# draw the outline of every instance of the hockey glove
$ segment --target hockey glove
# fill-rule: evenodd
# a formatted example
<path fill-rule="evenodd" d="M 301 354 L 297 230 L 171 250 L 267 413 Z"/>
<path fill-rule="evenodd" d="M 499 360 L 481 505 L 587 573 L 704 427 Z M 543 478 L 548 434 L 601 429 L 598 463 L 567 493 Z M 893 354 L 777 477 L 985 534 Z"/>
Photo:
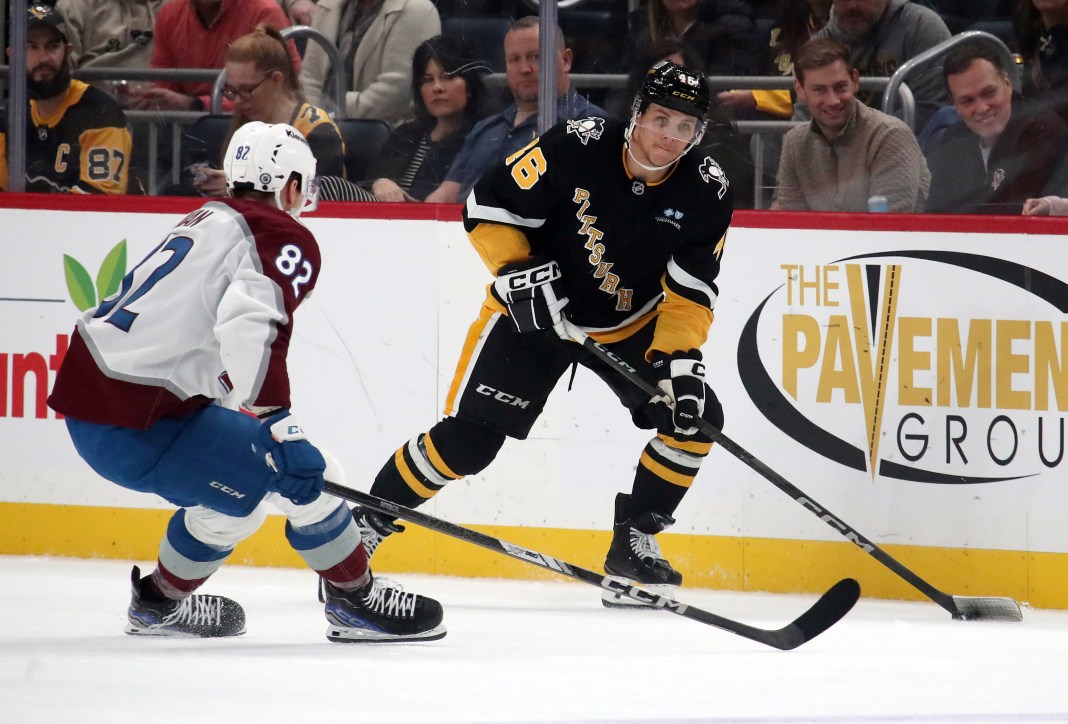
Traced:
<path fill-rule="evenodd" d="M 562 310 L 569 301 L 564 294 L 559 265 L 554 261 L 547 261 L 542 258 L 535 258 L 528 261 L 505 265 L 499 271 L 493 286 L 494 295 L 508 307 L 508 313 L 516 331 L 522 333 L 549 330 L 553 330 L 563 339 L 569 339 L 563 328 Z"/>
<path fill-rule="evenodd" d="M 687 351 L 677 351 L 669 355 L 658 351 L 653 353 L 652 365 L 658 386 L 665 392 L 664 396 L 654 398 L 653 402 L 664 402 L 672 411 L 672 421 L 677 433 L 687 436 L 697 434 L 696 420 L 703 415 L 705 399 L 705 371 L 700 350 L 691 349 Z"/>
<path fill-rule="evenodd" d="M 305 505 L 315 500 L 323 489 L 326 464 L 324 457 L 317 448 L 308 441 L 302 429 L 287 409 L 281 409 L 264 420 L 260 430 L 260 441 L 266 449 L 266 462 L 273 472 L 269 480 L 270 489 L 279 493 L 296 504 Z"/>

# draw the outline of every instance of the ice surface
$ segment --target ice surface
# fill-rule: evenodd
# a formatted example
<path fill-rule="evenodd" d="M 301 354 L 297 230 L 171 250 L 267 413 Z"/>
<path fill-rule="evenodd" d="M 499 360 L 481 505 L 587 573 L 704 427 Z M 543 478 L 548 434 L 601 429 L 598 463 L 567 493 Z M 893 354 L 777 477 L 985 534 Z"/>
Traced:
<path fill-rule="evenodd" d="M 313 572 L 226 566 L 203 589 L 235 598 L 247 608 L 248 634 L 232 640 L 160 640 L 123 635 L 130 563 L 0 556 L 0 722 L 81 724 L 241 722 L 301 724 L 307 722 L 822 722 L 870 724 L 888 722 L 1006 723 L 1068 722 L 1068 611 L 1025 610 L 1023 623 L 956 622 L 936 604 L 863 600 L 840 624 L 795 651 L 781 652 L 667 612 L 604 610 L 597 589 L 573 582 L 540 583 L 397 575 L 407 588 L 442 600 L 450 634 L 440 641 L 417 644 L 334 644 L 327 641 Z M 679 600 L 756 626 L 778 628 L 804 611 L 815 597 L 681 590 Z"/>

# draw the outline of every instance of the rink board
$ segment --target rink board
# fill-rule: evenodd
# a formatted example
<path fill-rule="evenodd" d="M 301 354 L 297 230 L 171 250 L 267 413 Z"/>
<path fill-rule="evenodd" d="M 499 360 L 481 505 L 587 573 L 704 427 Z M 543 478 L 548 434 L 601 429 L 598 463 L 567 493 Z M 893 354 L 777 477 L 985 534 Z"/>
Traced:
<path fill-rule="evenodd" d="M 805 492 L 812 504 L 878 544 L 935 585 L 950 592 L 1010 595 L 1038 606 L 1068 608 L 1068 531 L 1061 521 L 1068 507 L 1064 455 L 1068 398 L 1068 263 L 1063 220 L 739 213 L 726 245 L 715 322 L 704 350 L 711 382 L 726 410 L 726 433 Z M 306 221 L 322 245 L 323 268 L 317 292 L 298 312 L 291 361 L 295 409 L 313 439 L 341 459 L 351 484 L 365 490 L 383 462 L 402 442 L 436 422 L 466 328 L 477 314 L 489 274 L 466 242 L 455 208 L 406 205 L 334 205 Z M 79 265 L 93 281 L 125 239 L 127 269 L 137 263 L 196 200 L 66 199 L 9 195 L 0 211 L 5 263 L 0 269 L 0 476 L 0 553 L 151 559 L 170 511 L 167 503 L 109 485 L 91 473 L 74 453 L 63 424 L 43 403 L 85 293 L 64 271 Z M 647 433 L 632 428 L 624 411 L 595 377 L 581 369 L 570 392 L 562 382 L 528 441 L 510 441 L 485 473 L 451 485 L 423 509 L 588 567 L 599 567 L 608 541 L 614 492 L 627 489 Z M 813 591 L 844 575 L 857 576 L 868 595 L 908 599 L 917 595 L 819 518 L 717 447 L 684 502 L 663 545 L 693 585 L 750 590 Z M 380 568 L 476 576 L 531 577 L 540 571 L 436 535 L 411 530 L 375 557 Z M 275 520 L 239 548 L 234 560 L 259 565 L 299 565 Z"/>

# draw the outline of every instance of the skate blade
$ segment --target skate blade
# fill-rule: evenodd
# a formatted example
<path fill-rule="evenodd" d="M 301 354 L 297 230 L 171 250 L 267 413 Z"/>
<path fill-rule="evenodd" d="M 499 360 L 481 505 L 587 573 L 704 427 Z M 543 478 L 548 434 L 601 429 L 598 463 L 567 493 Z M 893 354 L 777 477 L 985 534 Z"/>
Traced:
<path fill-rule="evenodd" d="M 440 624 L 436 627 L 424 632 L 403 635 L 391 634 L 385 632 L 359 628 L 330 625 L 325 633 L 329 641 L 341 643 L 392 643 L 415 642 L 438 640 L 444 638 L 447 632 L 444 624 Z"/>
<path fill-rule="evenodd" d="M 647 609 L 654 610 L 656 607 L 630 598 L 621 594 L 609 591 L 602 591 L 602 605 L 607 608 L 626 609 Z M 670 584 L 638 584 L 642 589 L 666 598 L 673 599 L 678 587 Z"/>
<path fill-rule="evenodd" d="M 244 635 L 247 629 L 244 628 L 237 632 L 226 634 L 200 635 L 194 633 L 165 628 L 153 628 L 137 627 L 129 624 L 125 627 L 124 632 L 129 635 L 180 638 L 226 638 Z"/>

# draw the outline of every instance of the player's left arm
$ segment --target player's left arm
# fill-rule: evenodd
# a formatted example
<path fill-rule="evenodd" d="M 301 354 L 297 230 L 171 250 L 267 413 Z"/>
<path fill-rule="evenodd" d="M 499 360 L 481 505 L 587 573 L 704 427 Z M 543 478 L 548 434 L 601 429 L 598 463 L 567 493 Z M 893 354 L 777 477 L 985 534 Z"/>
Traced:
<path fill-rule="evenodd" d="M 680 247 L 670 259 L 662 279 L 664 298 L 658 307 L 658 316 L 653 339 L 646 357 L 651 359 L 655 351 L 669 354 L 681 350 L 700 349 L 706 340 L 714 315 L 713 311 L 718 297 L 717 279 L 729 224 L 729 209 L 710 231 L 698 241 Z"/>
<path fill-rule="evenodd" d="M 127 127 L 123 126 L 110 126 L 88 129 L 79 136 L 80 154 L 79 161 L 79 180 L 71 189 L 72 193 L 90 194 L 94 193 L 115 194 L 125 194 L 128 186 L 129 163 L 132 146 L 131 134 Z"/>
<path fill-rule="evenodd" d="M 293 327 L 293 315 L 297 308 L 311 293 L 318 279 L 320 259 L 317 243 L 306 228 L 295 222 L 271 233 L 258 233 L 252 252 L 256 257 L 247 256 L 238 265 L 234 276 L 219 305 L 216 330 L 223 360 L 233 386 L 232 399 L 248 407 L 261 410 L 278 407 L 290 408 L 290 387 L 287 363 L 288 349 Z"/>

